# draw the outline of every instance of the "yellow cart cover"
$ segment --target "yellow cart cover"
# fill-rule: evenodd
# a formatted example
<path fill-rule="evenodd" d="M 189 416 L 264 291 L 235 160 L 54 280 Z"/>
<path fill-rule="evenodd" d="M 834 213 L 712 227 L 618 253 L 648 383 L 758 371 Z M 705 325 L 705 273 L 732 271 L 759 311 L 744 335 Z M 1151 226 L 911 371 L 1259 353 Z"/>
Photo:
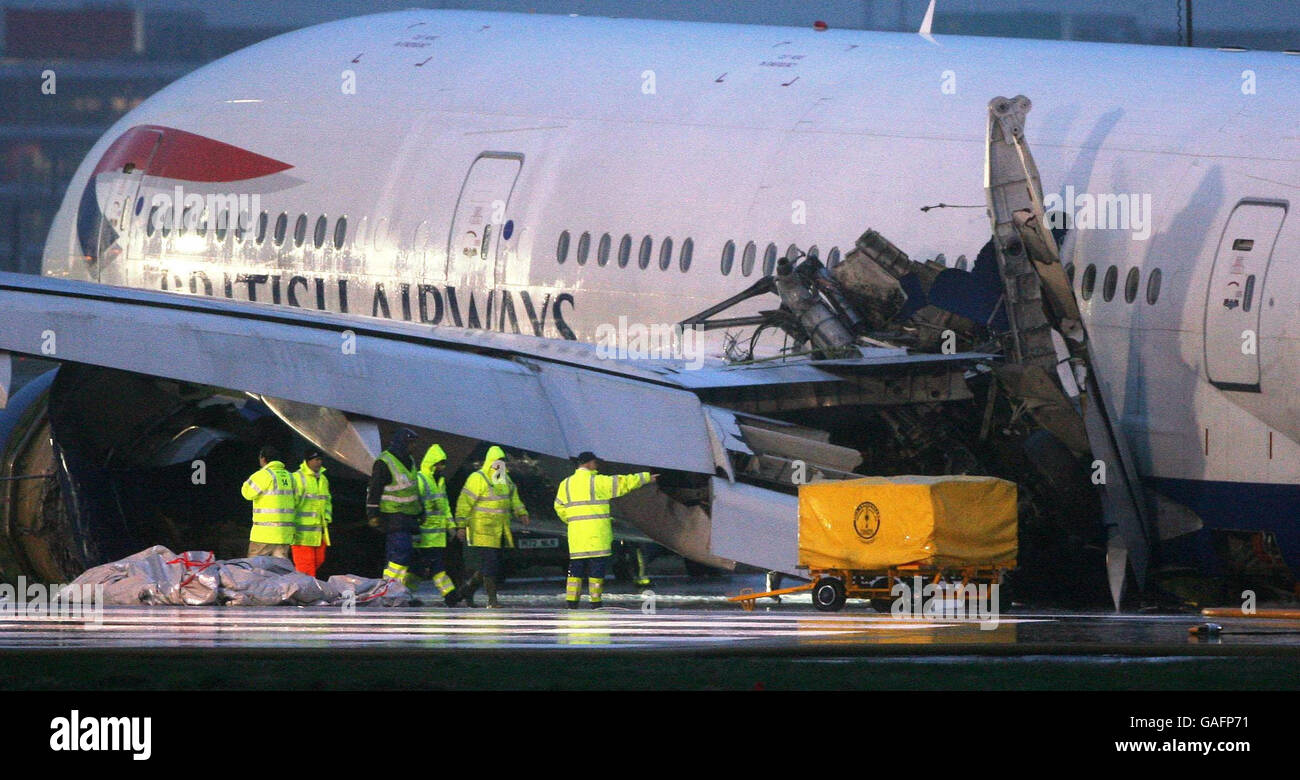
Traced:
<path fill-rule="evenodd" d="M 815 569 L 877 570 L 917 562 L 932 565 L 981 565 L 1015 561 L 1017 553 L 1017 489 L 1015 483 L 993 477 L 971 476 L 897 476 L 821 482 L 799 486 L 799 566 Z"/>

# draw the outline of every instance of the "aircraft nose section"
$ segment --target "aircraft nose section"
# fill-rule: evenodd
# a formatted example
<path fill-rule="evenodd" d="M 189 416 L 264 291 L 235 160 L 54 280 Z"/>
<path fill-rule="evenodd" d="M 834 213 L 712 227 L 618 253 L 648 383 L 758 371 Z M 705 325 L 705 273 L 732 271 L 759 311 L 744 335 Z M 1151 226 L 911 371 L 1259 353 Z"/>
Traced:
<path fill-rule="evenodd" d="M 105 219 L 99 203 L 97 191 L 99 174 L 92 174 L 87 181 L 79 202 L 76 223 L 77 238 L 83 259 L 92 270 L 99 261 L 102 247 L 110 245 L 117 240 L 117 233 Z"/>

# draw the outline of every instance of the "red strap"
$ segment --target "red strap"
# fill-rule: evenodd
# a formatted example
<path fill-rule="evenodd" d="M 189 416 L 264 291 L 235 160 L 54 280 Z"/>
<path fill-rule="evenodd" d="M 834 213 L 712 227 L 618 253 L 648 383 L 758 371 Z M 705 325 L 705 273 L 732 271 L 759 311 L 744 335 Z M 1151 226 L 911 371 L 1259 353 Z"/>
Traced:
<path fill-rule="evenodd" d="M 189 551 L 170 561 L 165 562 L 169 564 L 181 563 L 187 570 L 191 568 L 197 568 L 197 570 L 191 574 L 180 583 L 180 587 L 184 587 L 191 583 L 197 576 L 201 572 L 215 563 L 215 556 L 213 552 L 209 551 L 205 551 L 205 555 L 209 558 L 203 562 L 195 561 L 189 557 Z"/>
<path fill-rule="evenodd" d="M 366 603 L 377 598 L 381 597 L 386 594 L 389 588 L 389 581 L 385 580 L 379 590 L 370 596 L 359 600 L 362 603 Z"/>

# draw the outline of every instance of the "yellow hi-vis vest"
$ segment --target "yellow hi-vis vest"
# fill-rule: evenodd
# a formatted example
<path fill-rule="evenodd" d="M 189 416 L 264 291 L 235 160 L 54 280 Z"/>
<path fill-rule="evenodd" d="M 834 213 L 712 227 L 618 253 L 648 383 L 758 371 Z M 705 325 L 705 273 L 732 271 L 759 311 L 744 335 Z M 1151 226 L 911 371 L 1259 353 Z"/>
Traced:
<path fill-rule="evenodd" d="M 610 500 L 628 493 L 649 483 L 652 479 L 649 472 L 626 475 L 602 475 L 593 470 L 579 468 L 559 485 L 554 506 L 557 515 L 568 527 L 568 542 L 571 559 L 593 558 L 611 555 L 613 538 Z"/>
<path fill-rule="evenodd" d="M 458 527 L 468 527 L 468 542 L 470 546 L 498 548 L 514 546 L 510 525 L 511 516 L 522 517 L 528 514 L 513 482 L 503 470 L 499 480 L 494 480 L 490 474 L 492 463 L 504 457 L 501 449 L 495 446 L 489 449 L 482 468 L 470 474 L 461 490 L 456 507 L 455 520 Z"/>
<path fill-rule="evenodd" d="M 318 473 L 313 473 L 305 461 L 292 476 L 298 499 L 294 545 L 314 547 L 329 543 L 327 527 L 332 520 L 332 501 L 328 481 L 324 474 L 324 468 Z"/>
<path fill-rule="evenodd" d="M 252 528 L 249 539 L 255 543 L 289 545 L 293 543 L 296 528 L 295 511 L 297 500 L 291 476 L 281 461 L 272 461 L 249 477 L 240 489 L 244 498 L 252 501 Z"/>
<path fill-rule="evenodd" d="M 445 481 L 440 477 L 433 477 L 422 471 L 416 474 L 419 493 L 424 509 L 424 518 L 418 531 L 413 537 L 413 547 L 422 549 L 426 548 L 445 547 L 447 543 L 447 530 L 452 524 L 450 507 L 445 490 Z"/>
<path fill-rule="evenodd" d="M 389 469 L 391 480 L 384 488 L 379 503 L 379 512 L 386 514 L 418 515 L 422 513 L 415 476 L 409 468 L 386 449 L 379 458 Z"/>

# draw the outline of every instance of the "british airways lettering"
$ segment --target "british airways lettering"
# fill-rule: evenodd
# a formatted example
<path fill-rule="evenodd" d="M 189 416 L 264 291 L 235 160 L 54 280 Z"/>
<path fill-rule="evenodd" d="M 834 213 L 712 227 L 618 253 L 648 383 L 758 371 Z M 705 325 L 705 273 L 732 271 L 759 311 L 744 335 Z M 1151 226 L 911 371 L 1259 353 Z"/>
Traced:
<path fill-rule="evenodd" d="M 222 273 L 220 279 L 201 270 L 192 271 L 187 278 L 165 270 L 160 273 L 160 290 L 195 294 L 348 314 L 367 314 L 373 317 L 538 336 L 576 340 L 576 335 L 565 318 L 565 306 L 572 310 L 576 302 L 572 294 L 533 290 L 466 291 L 455 286 L 402 282 L 367 282 L 357 279 L 291 274 L 270 274 Z"/>

